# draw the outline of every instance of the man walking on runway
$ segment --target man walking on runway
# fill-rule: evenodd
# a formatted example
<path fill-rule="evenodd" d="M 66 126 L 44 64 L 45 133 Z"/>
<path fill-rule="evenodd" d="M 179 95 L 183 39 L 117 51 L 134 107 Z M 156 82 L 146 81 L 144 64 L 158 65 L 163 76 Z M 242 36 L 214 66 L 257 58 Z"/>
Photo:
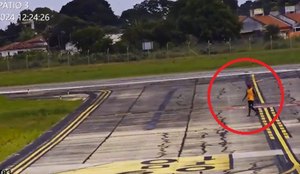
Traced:
<path fill-rule="evenodd" d="M 260 114 L 258 113 L 258 109 L 254 108 L 255 92 L 251 84 L 247 84 L 247 88 L 248 87 L 246 91 L 246 94 L 242 101 L 244 101 L 247 96 L 248 103 L 248 107 L 249 111 L 247 116 L 250 117 L 251 111 L 251 110 L 255 111 L 256 115 Z"/>

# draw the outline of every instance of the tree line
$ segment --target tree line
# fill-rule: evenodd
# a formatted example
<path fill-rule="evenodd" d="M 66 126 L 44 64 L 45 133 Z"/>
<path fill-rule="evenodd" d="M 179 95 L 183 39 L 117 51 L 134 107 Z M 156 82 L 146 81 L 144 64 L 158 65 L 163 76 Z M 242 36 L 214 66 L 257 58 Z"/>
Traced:
<path fill-rule="evenodd" d="M 123 12 L 121 16 L 116 16 L 111 8 L 110 4 L 105 0 L 73 0 L 62 7 L 59 13 L 48 8 L 37 8 L 33 11 L 29 10 L 22 11 L 21 14 L 49 14 L 51 20 L 45 21 L 35 21 L 35 30 L 31 30 L 30 27 L 26 27 L 20 19 L 16 24 L 12 23 L 4 30 L 0 30 L 0 46 L 16 41 L 21 41 L 29 39 L 35 35 L 40 34 L 44 36 L 49 44 L 50 48 L 56 50 L 62 50 L 67 42 L 72 42 L 78 46 L 84 53 L 103 52 L 108 49 L 117 52 L 125 52 L 129 44 L 133 48 L 140 49 L 142 41 L 154 41 L 160 47 L 165 47 L 169 42 L 178 45 L 188 41 L 191 36 L 199 42 L 227 41 L 232 39 L 239 38 L 241 26 L 238 20 L 238 15 L 249 15 L 249 9 L 261 7 L 268 13 L 273 9 L 281 7 L 287 3 L 293 5 L 299 2 L 300 0 L 281 0 L 277 1 L 273 0 L 247 1 L 239 7 L 237 0 L 179 0 L 175 1 L 169 0 L 146 0 Z M 123 33 L 122 41 L 114 45 L 110 39 L 104 36 L 113 33 Z"/>

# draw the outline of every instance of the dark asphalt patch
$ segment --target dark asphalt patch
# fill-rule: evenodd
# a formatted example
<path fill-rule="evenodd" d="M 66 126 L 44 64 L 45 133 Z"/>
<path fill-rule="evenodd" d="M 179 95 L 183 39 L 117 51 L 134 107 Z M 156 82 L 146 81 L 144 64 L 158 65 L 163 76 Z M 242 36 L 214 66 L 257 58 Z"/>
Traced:
<path fill-rule="evenodd" d="M 150 122 L 148 122 L 145 128 L 147 130 L 152 130 L 156 128 L 156 126 L 158 123 L 161 117 L 161 116 L 167 105 L 170 101 L 172 97 L 177 90 L 177 88 L 175 89 L 171 89 L 173 90 L 169 91 L 165 98 L 163 102 L 159 107 L 158 111 L 154 113 L 154 114 Z"/>

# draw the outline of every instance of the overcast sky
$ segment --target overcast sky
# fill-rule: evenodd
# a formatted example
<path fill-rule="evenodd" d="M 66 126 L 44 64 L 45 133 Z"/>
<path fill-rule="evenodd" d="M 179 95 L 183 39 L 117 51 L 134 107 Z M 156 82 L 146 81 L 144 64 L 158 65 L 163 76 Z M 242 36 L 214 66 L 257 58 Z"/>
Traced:
<path fill-rule="evenodd" d="M 33 10 L 38 7 L 47 7 L 51 9 L 56 11 L 60 11 L 61 7 L 66 4 L 73 0 L 0 0 L 0 5 L 4 2 L 10 2 L 14 3 L 19 2 L 17 3 L 22 3 L 23 6 L 26 6 L 25 2 L 28 2 L 29 9 Z M 122 11 L 131 8 L 136 4 L 141 2 L 144 0 L 107 0 L 111 5 L 111 7 L 115 13 L 117 15 L 121 15 Z M 8 13 L 16 15 L 20 13 L 23 9 L 2 9 L 0 6 L 0 14 L 6 14 Z M 0 28 L 2 29 L 6 28 L 6 26 L 11 22 L 6 20 L 4 21 L 0 21 Z M 245 2 L 247 0 L 238 0 L 240 4 Z"/>

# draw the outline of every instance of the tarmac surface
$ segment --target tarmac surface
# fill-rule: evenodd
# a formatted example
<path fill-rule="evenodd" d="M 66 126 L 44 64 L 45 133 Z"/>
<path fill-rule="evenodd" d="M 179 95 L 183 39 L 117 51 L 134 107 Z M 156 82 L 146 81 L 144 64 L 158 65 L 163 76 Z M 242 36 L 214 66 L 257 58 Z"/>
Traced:
<path fill-rule="evenodd" d="M 92 91 L 98 95 L 96 99 L 74 116 L 73 121 L 66 122 L 66 126 L 61 129 L 47 141 L 33 149 L 24 157 L 15 161 L 8 167 L 12 173 L 35 174 L 131 174 L 177 174 L 186 173 L 197 174 L 201 173 L 226 174 L 251 174 L 300 173 L 300 113 L 300 71 L 295 71 L 279 73 L 285 90 L 285 102 L 280 118 L 269 128 L 265 131 L 254 135 L 240 135 L 230 132 L 216 123 L 209 110 L 207 102 L 207 90 L 210 78 L 197 78 L 151 83 L 139 83 L 132 85 L 122 85 L 102 88 Z M 260 128 L 271 121 L 277 113 L 280 100 L 280 93 L 277 82 L 271 74 L 257 74 L 253 75 L 234 75 L 217 78 L 212 88 L 211 97 L 214 110 L 223 124 L 240 131 L 252 131 Z M 257 94 L 255 104 L 260 113 L 257 117 L 253 111 L 251 116 L 247 118 L 248 110 L 246 101 L 242 102 L 246 89 L 245 81 L 252 82 Z"/>

